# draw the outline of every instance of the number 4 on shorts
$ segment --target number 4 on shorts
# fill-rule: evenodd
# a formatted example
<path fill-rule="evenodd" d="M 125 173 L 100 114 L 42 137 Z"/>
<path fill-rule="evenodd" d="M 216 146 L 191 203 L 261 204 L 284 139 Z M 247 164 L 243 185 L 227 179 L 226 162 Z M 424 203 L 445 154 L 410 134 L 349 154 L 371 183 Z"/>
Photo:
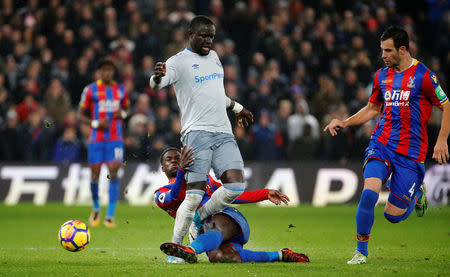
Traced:
<path fill-rule="evenodd" d="M 408 192 L 409 192 L 411 197 L 413 196 L 414 192 L 414 188 L 416 183 L 413 183 L 412 187 L 410 188 Z"/>

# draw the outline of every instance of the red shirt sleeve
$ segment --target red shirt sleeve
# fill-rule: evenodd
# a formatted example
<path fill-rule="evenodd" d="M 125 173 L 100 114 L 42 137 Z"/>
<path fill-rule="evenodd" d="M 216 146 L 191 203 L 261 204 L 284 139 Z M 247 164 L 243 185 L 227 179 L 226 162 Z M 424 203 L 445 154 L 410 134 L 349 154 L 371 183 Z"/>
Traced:
<path fill-rule="evenodd" d="M 430 101 L 434 106 L 440 106 L 448 102 L 448 99 L 445 93 L 442 89 L 435 74 L 429 70 L 427 70 L 424 75 L 422 82 L 422 86 L 421 88 L 424 94 Z"/>
<path fill-rule="evenodd" d="M 88 85 L 87 87 L 85 87 L 82 93 L 81 98 L 79 105 L 81 107 L 85 109 L 89 108 L 91 106 L 92 100 L 92 91 Z"/>
<path fill-rule="evenodd" d="M 269 199 L 268 198 L 268 189 L 260 189 L 262 190 L 248 191 L 244 191 L 238 198 L 233 201 L 233 205 L 234 204 L 254 203 Z"/>
<path fill-rule="evenodd" d="M 380 70 L 378 70 L 375 75 L 373 83 L 372 92 L 370 99 L 369 97 L 369 102 L 377 104 L 382 104 L 384 99 L 383 100 L 383 96 L 381 92 L 380 82 L 379 78 L 379 74 Z"/>

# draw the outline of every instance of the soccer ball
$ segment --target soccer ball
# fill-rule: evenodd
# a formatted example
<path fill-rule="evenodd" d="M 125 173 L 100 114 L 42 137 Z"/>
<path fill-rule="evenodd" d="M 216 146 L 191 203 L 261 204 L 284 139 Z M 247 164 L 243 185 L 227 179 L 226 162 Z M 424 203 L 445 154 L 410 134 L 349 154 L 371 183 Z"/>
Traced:
<path fill-rule="evenodd" d="M 78 220 L 71 220 L 64 223 L 61 227 L 58 234 L 58 240 L 62 247 L 69 251 L 76 252 L 85 249 L 86 245 L 90 243 L 91 237 L 90 232 L 86 224 Z"/>

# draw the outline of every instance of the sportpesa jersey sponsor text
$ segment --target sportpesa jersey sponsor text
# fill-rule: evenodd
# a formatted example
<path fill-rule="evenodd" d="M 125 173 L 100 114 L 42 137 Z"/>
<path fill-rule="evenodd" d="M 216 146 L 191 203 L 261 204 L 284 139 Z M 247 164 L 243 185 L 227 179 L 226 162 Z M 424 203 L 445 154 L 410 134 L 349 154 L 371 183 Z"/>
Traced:
<path fill-rule="evenodd" d="M 224 78 L 224 74 L 223 73 L 219 73 L 215 72 L 209 75 L 198 75 L 194 76 L 195 82 L 196 83 L 202 83 L 211 80 L 219 79 L 223 79 Z"/>

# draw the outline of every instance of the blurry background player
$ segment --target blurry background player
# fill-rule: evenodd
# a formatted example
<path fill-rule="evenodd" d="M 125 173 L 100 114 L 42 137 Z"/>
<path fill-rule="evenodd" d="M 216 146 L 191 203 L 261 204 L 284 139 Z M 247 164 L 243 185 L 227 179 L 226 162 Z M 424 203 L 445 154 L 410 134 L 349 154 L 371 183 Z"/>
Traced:
<path fill-rule="evenodd" d="M 382 58 L 387 66 L 376 72 L 371 96 L 367 105 L 354 115 L 343 121 L 334 119 L 325 127 L 324 131 L 329 131 L 334 137 L 339 129 L 350 126 L 363 124 L 377 116 L 383 106 L 381 117 L 374 131 L 365 154 L 364 171 L 364 187 L 356 214 L 357 236 L 357 246 L 356 255 L 347 263 L 352 264 L 365 263 L 368 255 L 368 241 L 374 218 L 374 209 L 382 186 L 391 174 L 390 191 L 384 214 L 386 219 L 393 223 L 397 223 L 408 218 L 415 207 L 418 216 L 423 216 L 427 207 L 425 189 L 422 183 L 425 171 L 424 166 L 428 145 L 427 126 L 433 105 L 439 107 L 443 112 L 440 130 L 434 149 L 433 158 L 439 163 L 446 163 L 449 157 L 447 141 L 450 127 L 450 108 L 447 97 L 438 82 L 436 75 L 423 64 L 412 57 L 409 52 L 409 39 L 407 33 L 399 27 L 389 27 L 381 36 Z"/>
<path fill-rule="evenodd" d="M 216 30 L 212 21 L 207 16 L 197 16 L 190 22 L 188 47 L 174 56 L 168 59 L 166 63 L 156 63 L 155 72 L 150 81 L 150 86 L 155 90 L 173 84 L 177 100 L 181 113 L 182 132 L 181 132 L 183 145 L 193 148 L 196 161 L 192 166 L 188 167 L 186 175 L 187 185 L 186 197 L 178 210 L 174 226 L 173 243 L 181 244 L 193 219 L 199 225 L 201 220 L 221 210 L 236 199 L 245 189 L 243 174 L 243 161 L 231 128 L 226 109 L 230 108 L 235 112 L 238 125 L 248 125 L 248 121 L 253 121 L 253 115 L 241 105 L 226 96 L 224 85 L 224 70 L 217 53 L 211 49 Z M 197 215 L 196 210 L 202 199 L 206 188 L 206 180 L 211 167 L 224 184 L 214 194 L 209 202 L 200 209 Z"/>
<path fill-rule="evenodd" d="M 247 243 L 250 233 L 249 225 L 246 219 L 236 208 L 226 207 L 225 209 L 214 214 L 209 223 L 205 224 L 205 232 L 197 237 L 191 233 L 191 239 L 196 239 L 187 247 L 173 243 L 163 243 L 160 250 L 169 255 L 168 262 L 180 262 L 172 256 L 181 257 L 188 262 L 193 263 L 197 261 L 196 255 L 201 253 L 206 252 L 211 262 L 271 262 L 275 261 L 294 262 L 310 262 L 305 254 L 296 253 L 286 248 L 279 251 L 268 252 L 264 251 L 254 251 L 243 249 L 243 245 Z M 156 204 L 170 215 L 175 218 L 177 210 L 185 196 L 186 189 L 185 172 L 184 168 L 192 164 L 192 149 L 186 150 L 186 145 L 180 150 L 173 148 L 168 148 L 162 154 L 160 160 L 163 171 L 169 179 L 169 184 L 158 189 L 154 195 Z M 244 191 L 233 203 L 237 204 L 246 203 L 253 203 L 265 200 L 269 200 L 277 205 L 284 203 L 288 205 L 289 198 L 281 192 L 274 190 L 263 189 L 254 191 Z M 204 205 L 221 185 L 208 175 L 206 192 L 200 204 Z"/>
<path fill-rule="evenodd" d="M 98 192 L 98 187 L 99 175 L 102 163 L 106 163 L 109 171 L 109 201 L 104 224 L 108 227 L 115 227 L 114 217 L 115 209 L 120 189 L 117 173 L 123 162 L 122 120 L 127 116 L 129 103 L 128 94 L 124 87 L 118 84 L 113 80 L 115 69 L 114 63 L 108 59 L 104 59 L 99 62 L 98 67 L 100 79 L 95 82 L 88 85 L 83 91 L 79 107 L 79 115 L 82 122 L 91 126 L 89 138 L 88 155 L 88 160 L 91 170 L 91 190 L 93 202 L 93 210 L 89 219 L 90 226 L 98 226 L 100 218 L 100 208 Z"/>

